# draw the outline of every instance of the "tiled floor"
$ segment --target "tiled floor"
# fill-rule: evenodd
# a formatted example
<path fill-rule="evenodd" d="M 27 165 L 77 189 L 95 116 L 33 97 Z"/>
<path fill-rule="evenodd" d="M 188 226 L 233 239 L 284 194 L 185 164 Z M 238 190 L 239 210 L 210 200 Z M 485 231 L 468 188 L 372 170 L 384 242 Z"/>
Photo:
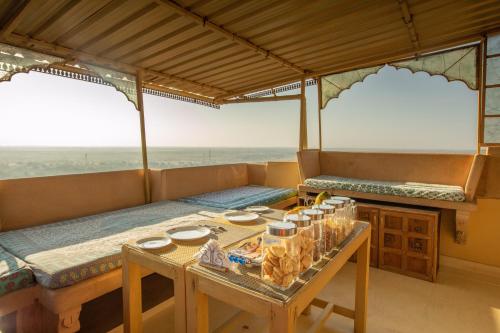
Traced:
<path fill-rule="evenodd" d="M 409 333 L 440 333 L 444 332 L 463 333 L 489 333 L 500 332 L 500 281 L 475 274 L 460 271 L 449 268 L 442 268 L 435 284 L 376 269 L 371 269 L 369 296 L 368 333 L 390 333 L 394 332 Z M 353 308 L 353 297 L 355 268 L 354 264 L 349 263 L 324 290 L 320 298 L 327 300 L 334 299 L 336 304 Z M 223 329 L 219 329 L 218 332 L 267 332 L 265 320 L 246 314 L 240 314 Z M 334 314 L 326 323 L 322 332 L 334 333 L 353 332 L 352 321 Z M 146 332 L 154 332 L 169 331 L 169 321 L 165 316 L 166 312 L 171 313 L 168 307 L 162 313 L 152 317 L 145 325 Z M 211 318 L 211 326 L 216 326 L 225 319 L 228 313 L 234 313 L 230 308 L 217 304 Z M 297 332 L 304 332 L 318 314 L 319 310 L 314 307 L 310 316 L 300 316 Z"/>

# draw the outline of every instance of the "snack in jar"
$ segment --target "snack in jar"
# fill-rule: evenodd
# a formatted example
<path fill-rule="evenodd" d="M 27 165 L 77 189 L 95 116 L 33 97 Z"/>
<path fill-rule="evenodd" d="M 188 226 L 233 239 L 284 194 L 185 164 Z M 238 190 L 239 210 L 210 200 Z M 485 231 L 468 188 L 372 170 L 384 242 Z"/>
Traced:
<path fill-rule="evenodd" d="M 345 223 L 344 214 L 345 210 L 343 201 L 336 200 L 332 199 L 324 200 L 324 204 L 330 205 L 334 207 L 334 211 L 332 223 L 332 240 L 334 247 L 338 247 L 345 237 Z"/>
<path fill-rule="evenodd" d="M 325 254 L 329 254 L 330 252 L 334 250 L 336 244 L 334 240 L 335 233 L 334 228 L 335 230 L 334 223 L 334 214 L 335 210 L 334 206 L 326 204 L 319 204 L 321 205 L 316 205 L 312 207 L 312 208 L 321 210 L 324 214 L 323 237 L 324 246 L 324 250 Z"/>
<path fill-rule="evenodd" d="M 261 277 L 266 283 L 283 290 L 288 289 L 297 279 L 300 273 L 299 240 L 297 236 L 297 228 L 295 224 L 286 222 L 276 222 L 268 225 L 266 231 L 262 237 L 262 248 L 263 258 L 261 270 Z"/>
<path fill-rule="evenodd" d="M 297 235 L 299 242 L 300 273 L 304 273 L 311 267 L 313 263 L 314 237 L 314 231 L 313 226 L 311 222 L 311 218 L 308 216 L 300 214 L 290 214 L 285 217 L 287 223 L 288 222 L 294 223 L 297 227 Z"/>
<path fill-rule="evenodd" d="M 322 210 L 316 209 L 307 209 L 302 211 L 302 214 L 310 217 L 313 226 L 314 232 L 314 237 L 315 243 L 314 241 L 313 260 L 313 264 L 318 262 L 324 254 L 323 228 L 324 222 L 324 214 Z"/>

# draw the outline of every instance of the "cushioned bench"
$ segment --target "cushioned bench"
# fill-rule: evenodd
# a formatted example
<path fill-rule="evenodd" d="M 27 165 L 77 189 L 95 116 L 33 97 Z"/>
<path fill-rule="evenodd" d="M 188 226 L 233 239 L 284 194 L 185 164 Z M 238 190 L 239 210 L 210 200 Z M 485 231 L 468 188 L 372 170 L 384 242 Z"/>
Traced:
<path fill-rule="evenodd" d="M 178 201 L 200 205 L 225 209 L 243 209 L 249 206 L 256 205 L 266 205 L 270 206 L 276 203 L 295 197 L 297 193 L 296 189 L 282 188 L 277 188 L 253 185 L 249 185 L 225 190 L 206 193 L 182 198 L 179 198 Z"/>
<path fill-rule="evenodd" d="M 241 209 L 251 205 L 265 205 L 280 209 L 288 207 L 296 203 L 296 187 L 298 176 L 296 164 L 288 162 L 271 162 L 266 164 L 235 164 L 155 170 L 151 170 L 152 188 L 152 195 L 153 201 L 162 200 L 177 200 L 214 207 L 229 209 Z"/>
<path fill-rule="evenodd" d="M 476 209 L 476 194 L 487 157 L 483 155 L 404 153 L 365 153 L 311 150 L 298 151 L 298 158 L 301 182 L 298 187 L 298 197 L 307 201 L 320 191 L 328 191 L 332 194 L 348 196 L 355 198 L 408 205 L 423 206 L 445 209 L 454 210 L 456 223 L 455 238 L 457 243 L 463 244 L 466 240 L 467 223 L 471 212 Z"/>
<path fill-rule="evenodd" d="M 0 247 L 0 296 L 13 292 L 20 289 L 26 288 L 34 284 L 34 280 L 33 273 L 26 263 Z"/>
<path fill-rule="evenodd" d="M 151 204 L 121 210 L 44 225 L 0 233 L 0 242 L 9 252 L 22 259 L 31 267 L 39 284 L 50 289 L 66 287 L 76 283 L 108 272 L 121 266 L 121 246 L 130 240 L 149 236 L 165 230 L 170 226 L 188 223 L 194 219 L 204 219 L 193 214 L 208 208 L 202 206 L 179 202 L 164 201 Z M 32 272 L 25 266 L 21 266 L 24 270 L 19 269 L 19 273 L 24 272 L 24 279 L 28 279 Z M 26 280 L 19 279 L 18 284 L 27 284 Z M 190 214 L 189 218 L 176 219 Z M 11 260 L 11 265 L 15 265 L 17 261 Z M 218 210 L 211 207 L 211 211 Z"/>
<path fill-rule="evenodd" d="M 461 202 L 465 201 L 465 193 L 462 187 L 458 186 L 420 183 L 414 182 L 403 182 L 381 181 L 349 178 L 325 175 L 318 176 L 305 179 L 304 185 L 317 189 L 342 190 L 389 195 L 436 200 L 444 200 L 448 201 Z"/>

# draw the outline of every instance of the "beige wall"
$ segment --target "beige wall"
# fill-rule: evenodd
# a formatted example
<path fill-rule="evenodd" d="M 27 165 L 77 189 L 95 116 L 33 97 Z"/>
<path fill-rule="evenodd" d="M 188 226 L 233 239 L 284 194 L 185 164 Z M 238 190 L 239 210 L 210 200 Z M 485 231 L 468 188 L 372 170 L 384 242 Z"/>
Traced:
<path fill-rule="evenodd" d="M 204 193 L 223 190 L 229 188 L 247 185 L 249 182 L 249 177 L 246 164 L 234 164 L 207 166 L 154 170 L 150 171 L 150 178 L 152 181 L 152 201 L 167 200 L 172 200 L 183 197 Z"/>
<path fill-rule="evenodd" d="M 108 172 L 20 179 L 0 180 L 0 230 L 4 231 L 54 222 L 67 219 L 80 217 L 144 204 L 143 170 L 130 170 L 126 171 Z"/>
<path fill-rule="evenodd" d="M 478 199 L 478 210 L 473 212 L 470 218 L 467 237 L 467 244 L 463 245 L 459 245 L 454 242 L 454 227 L 453 218 L 446 214 L 443 217 L 441 225 L 440 252 L 443 255 L 494 266 L 500 267 L 500 199 Z"/>
<path fill-rule="evenodd" d="M 320 152 L 320 166 L 321 174 L 364 179 L 395 181 L 408 181 L 430 183 L 449 185 L 457 185 L 465 187 L 469 174 L 474 155 L 447 154 L 388 153 L 387 153 Z"/>

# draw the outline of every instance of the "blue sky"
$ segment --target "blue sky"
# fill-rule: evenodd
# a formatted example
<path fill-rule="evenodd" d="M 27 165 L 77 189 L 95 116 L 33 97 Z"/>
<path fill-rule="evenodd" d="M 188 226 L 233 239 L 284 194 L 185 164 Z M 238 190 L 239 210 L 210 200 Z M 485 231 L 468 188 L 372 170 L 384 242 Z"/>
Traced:
<path fill-rule="evenodd" d="M 376 75 L 372 75 L 341 94 L 339 99 L 332 100 L 323 111 L 323 140 L 325 148 L 393 150 L 474 150 L 476 141 L 477 114 L 477 92 L 469 90 L 462 82 L 447 82 L 445 78 L 424 73 L 413 74 L 408 71 L 385 67 Z M 17 74 L 10 83 L 0 82 L 0 98 L 2 105 L 0 116 L 0 146 L 140 146 L 138 114 L 125 97 L 110 87 L 33 72 L 28 74 Z M 224 106 L 219 110 L 149 95 L 145 95 L 145 110 L 148 146 L 275 147 L 297 147 L 298 141 L 299 102 L 292 101 L 230 105 Z M 315 86 L 306 88 L 307 97 L 309 140 L 312 147 L 317 146 L 317 94 Z"/>

